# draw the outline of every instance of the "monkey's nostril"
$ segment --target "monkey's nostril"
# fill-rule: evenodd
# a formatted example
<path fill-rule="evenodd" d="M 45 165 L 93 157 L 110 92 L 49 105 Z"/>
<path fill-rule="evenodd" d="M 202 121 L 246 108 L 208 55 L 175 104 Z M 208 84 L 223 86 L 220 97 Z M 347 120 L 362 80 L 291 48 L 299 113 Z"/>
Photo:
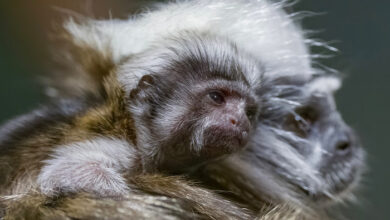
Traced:
<path fill-rule="evenodd" d="M 338 152 L 343 153 L 347 152 L 350 149 L 351 145 L 349 141 L 343 141 L 345 142 L 341 142 L 337 144 L 336 149 Z"/>

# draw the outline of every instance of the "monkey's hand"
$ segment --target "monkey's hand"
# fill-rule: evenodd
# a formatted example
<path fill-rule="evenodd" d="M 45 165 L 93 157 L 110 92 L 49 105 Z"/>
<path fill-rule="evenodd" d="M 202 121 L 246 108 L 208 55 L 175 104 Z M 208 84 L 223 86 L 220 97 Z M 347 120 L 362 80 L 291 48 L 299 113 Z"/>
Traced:
<path fill-rule="evenodd" d="M 91 141 L 81 142 L 57 148 L 52 156 L 52 159 L 45 161 L 46 165 L 42 169 L 38 177 L 38 185 L 41 191 L 47 195 L 54 195 L 58 193 L 69 193 L 86 192 L 95 194 L 104 197 L 120 197 L 128 193 L 129 188 L 125 180 L 122 175 L 122 171 L 129 170 L 133 158 L 127 143 L 119 140 L 105 139 L 96 139 Z"/>

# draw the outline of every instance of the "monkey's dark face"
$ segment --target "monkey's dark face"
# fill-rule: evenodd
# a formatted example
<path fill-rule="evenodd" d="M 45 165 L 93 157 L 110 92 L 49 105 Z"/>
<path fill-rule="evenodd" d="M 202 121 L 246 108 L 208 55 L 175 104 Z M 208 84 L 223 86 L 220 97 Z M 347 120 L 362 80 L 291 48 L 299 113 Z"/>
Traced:
<path fill-rule="evenodd" d="M 192 73 L 200 76 L 190 77 L 186 77 L 186 74 L 181 73 L 173 77 L 174 73 L 170 72 L 170 76 L 157 77 L 159 94 L 154 99 L 150 101 L 152 108 L 151 110 L 152 114 L 150 120 L 155 134 L 159 135 L 160 145 L 166 158 L 174 158 L 174 160 L 165 161 L 159 166 L 163 169 L 173 170 L 192 166 L 199 163 L 238 151 L 245 146 L 247 142 L 256 118 L 258 105 L 254 95 L 249 86 L 239 80 L 228 80 L 214 72 L 207 73 L 215 76 L 203 78 L 201 73 Z"/>
<path fill-rule="evenodd" d="M 207 97 L 202 100 L 203 106 L 197 109 L 199 113 L 198 114 L 208 118 L 208 122 L 203 127 L 197 129 L 203 129 L 203 137 L 204 137 L 202 153 L 207 157 L 219 156 L 219 155 L 233 152 L 244 146 L 247 142 L 249 133 L 251 129 L 251 123 L 250 119 L 254 114 L 250 105 L 254 105 L 253 101 L 246 98 L 238 94 L 232 94 L 232 92 L 228 90 L 215 90 L 208 93 Z"/>
<path fill-rule="evenodd" d="M 257 113 L 257 107 L 256 102 L 250 92 L 241 89 L 239 83 L 225 81 L 223 80 L 211 80 L 203 85 L 199 86 L 200 90 L 191 95 L 192 102 L 187 103 L 189 106 L 181 106 L 188 109 L 177 122 L 177 126 L 172 131 L 173 135 L 177 132 L 178 136 L 186 137 L 190 137 L 188 144 L 193 152 L 204 158 L 213 158 L 234 152 L 244 147 L 248 140 L 249 134 L 251 132 L 255 117 Z M 177 147 L 182 147 L 180 143 Z M 182 134 L 183 131 L 187 134 Z"/>
<path fill-rule="evenodd" d="M 305 145 L 292 143 L 292 146 L 306 159 L 308 164 L 318 170 L 320 178 L 326 183 L 323 189 L 307 193 L 315 199 L 326 199 L 325 197 L 332 199 L 338 196 L 355 185 L 361 174 L 364 158 L 364 153 L 360 146 L 356 136 L 350 127 L 345 123 L 336 109 L 332 95 L 323 93 L 314 93 L 303 105 L 295 109 L 293 113 L 287 116 L 284 124 L 287 130 L 293 131 L 294 133 L 308 141 Z"/>
<path fill-rule="evenodd" d="M 251 179 L 257 186 L 255 194 L 265 195 L 277 201 L 305 203 L 310 206 L 352 198 L 352 192 L 358 184 L 364 168 L 364 152 L 351 128 L 344 122 L 336 108 L 333 95 L 339 81 L 337 78 L 321 77 L 309 81 L 303 80 L 298 82 L 290 79 L 283 79 L 265 83 L 261 94 L 262 102 L 257 130 L 250 140 L 248 148 L 239 155 L 240 163 L 249 162 L 247 179 Z"/>

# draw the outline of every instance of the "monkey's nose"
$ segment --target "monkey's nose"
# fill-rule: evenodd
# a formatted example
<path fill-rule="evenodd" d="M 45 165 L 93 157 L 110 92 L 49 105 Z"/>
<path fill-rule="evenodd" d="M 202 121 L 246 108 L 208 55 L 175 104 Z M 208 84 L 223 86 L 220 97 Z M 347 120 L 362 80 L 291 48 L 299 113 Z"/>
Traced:
<path fill-rule="evenodd" d="M 234 125 L 238 124 L 237 123 L 237 120 L 234 118 L 230 118 L 230 122 Z"/>
<path fill-rule="evenodd" d="M 249 126 L 249 122 L 248 121 L 245 117 L 235 116 L 231 115 L 233 116 L 228 117 L 228 122 L 235 127 L 238 128 L 246 130 Z"/>
<path fill-rule="evenodd" d="M 346 134 L 341 137 L 338 142 L 336 142 L 335 149 L 335 153 L 338 155 L 342 156 L 348 154 L 351 150 L 352 146 L 352 142 L 351 139 L 348 134 Z"/>
<path fill-rule="evenodd" d="M 244 117 L 237 115 L 232 115 L 227 118 L 228 120 L 227 122 L 229 123 L 232 129 L 237 130 L 240 132 L 246 132 L 248 133 L 250 129 L 250 124 L 249 120 L 245 117 Z"/>

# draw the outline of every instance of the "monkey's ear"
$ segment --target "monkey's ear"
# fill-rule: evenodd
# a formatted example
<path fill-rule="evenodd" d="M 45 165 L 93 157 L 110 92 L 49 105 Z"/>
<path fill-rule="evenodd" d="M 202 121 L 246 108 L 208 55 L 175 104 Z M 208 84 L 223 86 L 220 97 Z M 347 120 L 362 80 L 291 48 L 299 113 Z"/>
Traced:
<path fill-rule="evenodd" d="M 146 75 L 142 76 L 137 85 L 137 87 L 130 92 L 130 99 L 134 100 L 135 99 L 145 99 L 148 95 L 150 90 L 155 87 L 156 78 L 152 75 Z"/>
<path fill-rule="evenodd" d="M 139 80 L 137 88 L 143 89 L 147 89 L 149 87 L 153 86 L 155 83 L 155 77 L 151 75 L 145 75 Z"/>

